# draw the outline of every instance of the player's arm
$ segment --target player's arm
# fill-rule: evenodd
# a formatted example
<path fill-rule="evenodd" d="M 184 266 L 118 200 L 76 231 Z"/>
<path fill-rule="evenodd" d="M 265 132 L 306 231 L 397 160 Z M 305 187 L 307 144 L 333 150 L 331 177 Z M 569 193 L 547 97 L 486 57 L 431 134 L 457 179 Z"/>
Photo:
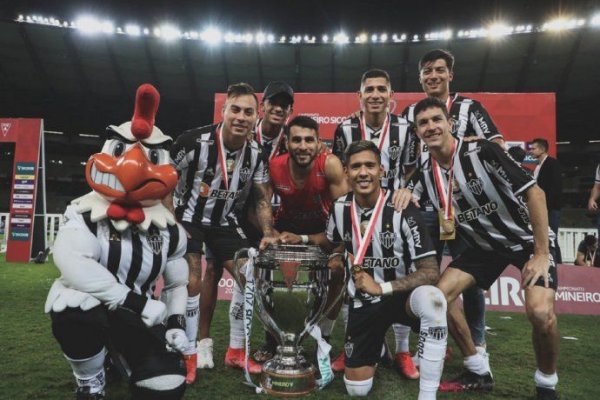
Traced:
<path fill-rule="evenodd" d="M 575 265 L 582 266 L 586 266 L 585 261 L 585 254 L 579 251 L 577 251 L 577 253 L 575 261 Z"/>
<path fill-rule="evenodd" d="M 505 149 L 505 144 L 503 136 L 499 131 L 491 116 L 482 104 L 477 101 L 474 101 L 469 114 L 469 122 L 472 126 L 477 136 L 481 138 L 485 138 L 490 141 L 499 145 L 503 149 Z"/>
<path fill-rule="evenodd" d="M 326 160 L 325 165 L 325 173 L 329 186 L 330 197 L 333 199 L 336 199 L 349 192 L 350 190 L 342 164 L 339 158 L 331 155 L 329 155 Z"/>
<path fill-rule="evenodd" d="M 548 216 L 545 194 L 539 186 L 533 184 L 525 193 L 526 201 L 529 212 L 530 222 L 533 230 L 534 242 L 534 247 L 533 256 L 525 265 L 522 272 L 522 287 L 532 287 L 541 276 L 544 279 L 545 287 L 548 287 L 548 270 L 550 265 L 549 240 L 548 231 L 549 233 Z"/>
<path fill-rule="evenodd" d="M 273 224 L 272 205 L 271 207 L 272 189 L 269 182 L 261 183 L 254 182 L 252 189 L 255 202 L 255 209 L 257 221 L 260 228 L 262 230 L 263 236 L 270 237 L 274 235 Z"/>
<path fill-rule="evenodd" d="M 343 160 L 345 150 L 347 146 L 342 126 L 341 124 L 337 126 L 335 131 L 332 146 L 332 153 L 336 156 L 341 160 Z"/>
<path fill-rule="evenodd" d="M 588 210 L 592 212 L 597 212 L 598 210 L 598 206 L 597 201 L 600 196 L 600 182 L 596 182 L 593 186 L 590 195 L 588 202 Z"/>

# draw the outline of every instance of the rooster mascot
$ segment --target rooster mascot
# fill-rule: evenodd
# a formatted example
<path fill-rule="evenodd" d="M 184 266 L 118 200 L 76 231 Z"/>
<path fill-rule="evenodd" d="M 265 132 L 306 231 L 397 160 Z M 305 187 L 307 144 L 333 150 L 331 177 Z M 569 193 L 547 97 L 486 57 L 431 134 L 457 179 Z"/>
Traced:
<path fill-rule="evenodd" d="M 106 358 L 124 360 L 133 399 L 181 399 L 185 390 L 185 369 L 180 351 L 187 345 L 184 317 L 187 297 L 188 266 L 183 257 L 187 241 L 185 232 L 161 201 L 177 184 L 177 172 L 169 163 L 168 148 L 172 140 L 153 125 L 160 97 L 153 85 L 145 84 L 138 88 L 133 119 L 118 126 L 111 125 L 107 129 L 108 137 L 101 152 L 90 157 L 85 168 L 86 179 L 92 191 L 72 202 L 67 208 L 54 245 L 54 262 L 62 274 L 50 288 L 45 307 L 52 320 L 52 331 L 73 371 L 77 384 L 76 399 L 102 399 L 104 395 Z M 155 286 L 161 275 L 165 281 L 160 301 L 152 297 Z"/>

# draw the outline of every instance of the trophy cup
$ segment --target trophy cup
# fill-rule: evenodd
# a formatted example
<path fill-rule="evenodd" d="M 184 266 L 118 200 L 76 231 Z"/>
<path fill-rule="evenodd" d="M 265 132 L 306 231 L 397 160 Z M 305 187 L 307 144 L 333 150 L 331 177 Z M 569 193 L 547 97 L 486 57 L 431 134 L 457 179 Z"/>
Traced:
<path fill-rule="evenodd" d="M 268 331 L 273 334 L 279 344 L 275 357 L 264 363 L 261 378 L 261 386 L 269 394 L 283 397 L 300 396 L 311 392 L 315 387 L 315 367 L 301 355 L 302 349 L 298 344 L 320 319 L 324 312 L 328 297 L 330 273 L 327 264 L 329 257 L 320 250 L 318 246 L 294 245 L 274 245 L 259 253 L 255 259 L 252 273 L 255 280 L 255 301 L 259 319 Z M 238 265 L 237 259 L 248 249 L 242 249 L 234 256 L 234 265 Z M 235 267 L 237 283 L 240 284 L 239 270 Z"/>

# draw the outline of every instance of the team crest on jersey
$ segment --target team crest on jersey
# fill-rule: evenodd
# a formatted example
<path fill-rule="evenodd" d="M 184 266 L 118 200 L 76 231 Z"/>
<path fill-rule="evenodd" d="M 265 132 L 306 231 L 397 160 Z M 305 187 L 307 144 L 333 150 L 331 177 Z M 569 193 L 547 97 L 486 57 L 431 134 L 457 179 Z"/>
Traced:
<path fill-rule="evenodd" d="M 398 158 L 400 154 L 400 147 L 398 146 L 390 146 L 388 150 L 390 159 L 393 160 L 399 159 Z"/>
<path fill-rule="evenodd" d="M 155 255 L 159 255 L 161 253 L 163 244 L 163 239 L 160 233 L 156 232 L 150 233 L 150 231 L 146 237 L 147 242 L 150 247 Z"/>
<path fill-rule="evenodd" d="M 387 249 L 390 249 L 393 245 L 396 239 L 396 235 L 394 232 L 386 231 L 381 233 L 379 234 L 381 245 Z"/>
<path fill-rule="evenodd" d="M 411 216 L 406 219 L 407 223 L 410 226 L 408 227 L 412 227 L 416 225 L 416 223 L 415 219 Z"/>
<path fill-rule="evenodd" d="M 240 170 L 240 179 L 242 182 L 246 182 L 251 176 L 251 169 L 245 167 Z"/>
<path fill-rule="evenodd" d="M 453 117 L 450 118 L 451 128 L 451 134 L 454 136 L 456 136 L 458 132 L 461 125 L 461 121 Z"/>
<path fill-rule="evenodd" d="M 467 182 L 467 186 L 472 193 L 476 195 L 481 195 L 483 191 L 483 181 L 479 178 L 475 178 L 477 179 L 471 179 L 471 180 Z"/>
<path fill-rule="evenodd" d="M 346 242 L 352 242 L 352 239 L 351 235 L 347 232 L 346 232 L 343 239 Z"/>

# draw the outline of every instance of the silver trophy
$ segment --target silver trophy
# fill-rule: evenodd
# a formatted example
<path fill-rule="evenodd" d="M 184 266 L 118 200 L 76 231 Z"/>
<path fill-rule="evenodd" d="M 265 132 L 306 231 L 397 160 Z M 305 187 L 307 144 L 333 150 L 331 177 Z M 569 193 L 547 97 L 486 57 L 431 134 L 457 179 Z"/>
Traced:
<path fill-rule="evenodd" d="M 252 273 L 255 280 L 255 302 L 259 319 L 268 331 L 272 333 L 279 343 L 275 357 L 264 363 L 261 378 L 261 385 L 267 393 L 280 396 L 296 396 L 310 393 L 315 387 L 315 367 L 303 357 L 300 343 L 305 336 L 319 321 L 325 310 L 329 293 L 330 272 L 327 264 L 329 257 L 317 246 L 295 245 L 275 245 L 261 251 L 255 259 Z M 234 265 L 239 265 L 237 260 L 246 257 L 247 249 L 241 249 L 235 256 Z M 236 280 L 241 284 L 239 271 L 236 267 Z"/>

